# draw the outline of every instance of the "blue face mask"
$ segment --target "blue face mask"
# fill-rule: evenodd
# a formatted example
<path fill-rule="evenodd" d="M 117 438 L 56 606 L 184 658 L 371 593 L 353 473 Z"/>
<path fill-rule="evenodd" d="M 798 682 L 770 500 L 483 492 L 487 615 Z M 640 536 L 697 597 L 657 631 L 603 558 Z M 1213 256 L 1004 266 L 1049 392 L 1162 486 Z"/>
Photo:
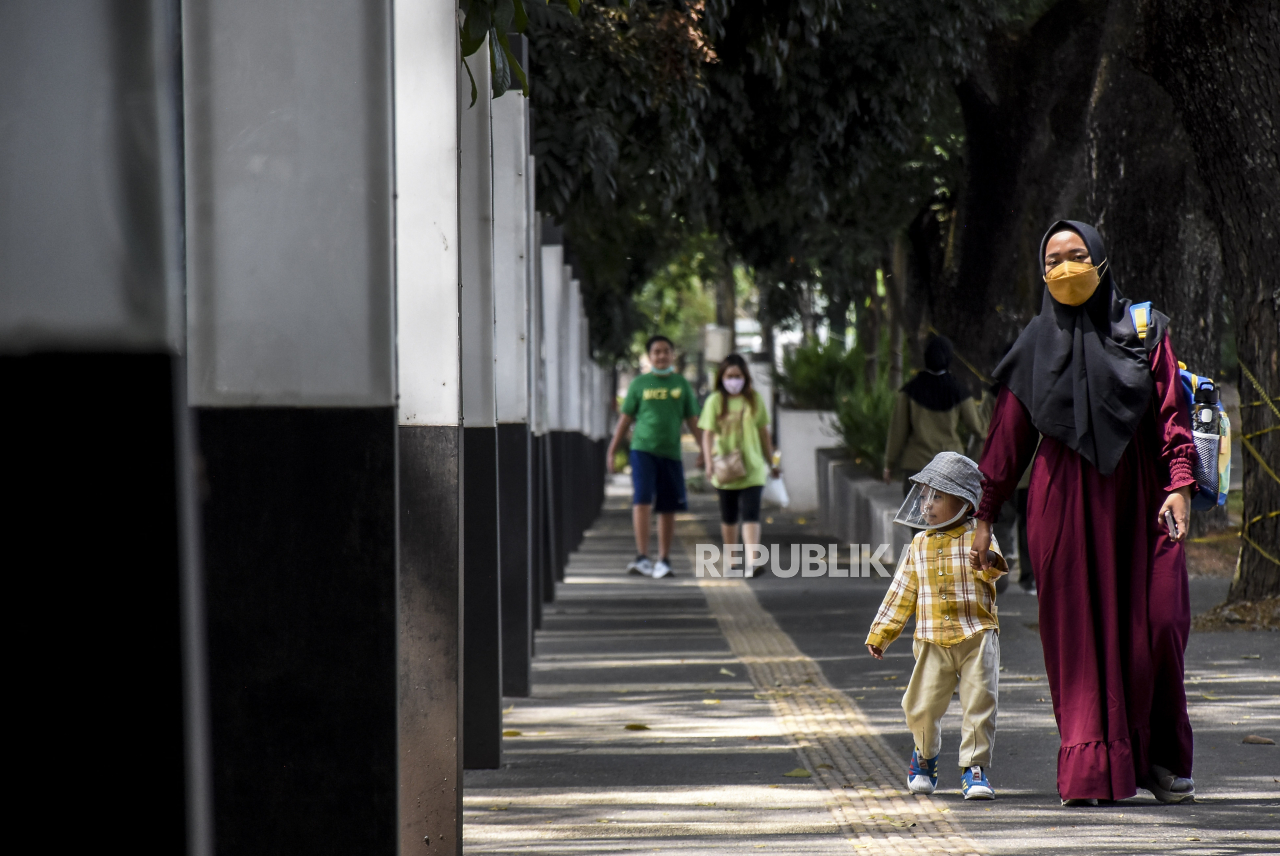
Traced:
<path fill-rule="evenodd" d="M 659 375 L 666 375 L 672 373 L 674 370 L 674 366 L 670 366 L 664 369 L 651 368 L 651 373 Z"/>

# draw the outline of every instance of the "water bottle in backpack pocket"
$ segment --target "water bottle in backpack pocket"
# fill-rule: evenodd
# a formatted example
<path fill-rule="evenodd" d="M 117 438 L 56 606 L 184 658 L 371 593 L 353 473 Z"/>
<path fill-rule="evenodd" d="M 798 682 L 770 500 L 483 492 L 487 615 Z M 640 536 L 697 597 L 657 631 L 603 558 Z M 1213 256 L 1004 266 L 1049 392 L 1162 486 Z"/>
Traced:
<path fill-rule="evenodd" d="M 1220 401 L 1218 386 L 1209 378 L 1199 376 L 1187 370 L 1186 365 L 1179 361 L 1180 377 L 1180 398 L 1189 415 L 1198 456 L 1194 469 L 1196 484 L 1192 492 L 1191 506 L 1193 510 L 1206 510 L 1226 504 L 1230 482 L 1230 421 Z M 1151 302 L 1130 305 L 1130 317 L 1140 338 L 1145 338 Z"/>

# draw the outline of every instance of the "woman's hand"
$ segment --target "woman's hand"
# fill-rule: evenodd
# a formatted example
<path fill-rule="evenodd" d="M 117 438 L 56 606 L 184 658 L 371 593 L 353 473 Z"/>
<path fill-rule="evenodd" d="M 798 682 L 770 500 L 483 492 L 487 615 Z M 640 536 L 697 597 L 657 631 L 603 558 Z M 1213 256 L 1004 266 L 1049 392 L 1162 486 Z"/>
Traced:
<path fill-rule="evenodd" d="M 1190 504 L 1191 491 L 1190 487 L 1186 486 L 1168 494 L 1157 514 L 1157 526 L 1165 530 L 1171 540 L 1176 543 L 1185 539 L 1188 529 L 1188 515 Z M 1169 533 L 1164 517 L 1166 511 L 1171 511 L 1177 528 L 1177 534 Z"/>
<path fill-rule="evenodd" d="M 973 541 L 969 555 L 970 567 L 976 570 L 985 570 L 989 568 L 988 551 L 990 547 L 992 536 L 992 528 L 990 522 L 977 518 Z"/>
<path fill-rule="evenodd" d="M 868 651 L 872 657 L 878 660 L 883 660 L 883 649 L 873 645 L 867 644 Z"/>
<path fill-rule="evenodd" d="M 616 458 L 616 449 L 611 445 L 609 448 L 607 454 L 606 467 L 608 474 L 615 474 L 616 470 L 615 462 Z"/>
<path fill-rule="evenodd" d="M 776 479 L 781 477 L 781 468 L 777 466 L 771 466 L 769 471 L 772 477 Z"/>

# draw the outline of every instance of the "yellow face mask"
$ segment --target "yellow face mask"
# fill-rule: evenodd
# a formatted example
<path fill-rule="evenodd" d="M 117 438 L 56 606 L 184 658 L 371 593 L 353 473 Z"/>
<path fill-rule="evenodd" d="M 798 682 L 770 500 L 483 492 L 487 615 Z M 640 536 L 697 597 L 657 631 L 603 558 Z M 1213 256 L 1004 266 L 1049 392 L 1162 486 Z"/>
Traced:
<path fill-rule="evenodd" d="M 1070 306 L 1079 306 L 1088 300 L 1094 293 L 1099 283 L 1101 273 L 1106 264 L 1097 267 L 1085 262 L 1064 261 L 1051 269 L 1045 276 L 1045 282 L 1052 296 L 1057 302 Z"/>

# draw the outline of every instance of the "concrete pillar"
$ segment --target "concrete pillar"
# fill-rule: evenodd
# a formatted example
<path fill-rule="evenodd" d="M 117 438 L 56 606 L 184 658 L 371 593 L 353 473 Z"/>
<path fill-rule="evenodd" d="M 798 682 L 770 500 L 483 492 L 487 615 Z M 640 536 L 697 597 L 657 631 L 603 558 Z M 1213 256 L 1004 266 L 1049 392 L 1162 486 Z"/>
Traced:
<path fill-rule="evenodd" d="M 467 80 L 459 65 L 456 13 L 452 5 L 397 1 L 395 10 L 397 295 L 400 487 L 399 722 L 399 853 L 462 853 L 462 511 L 462 371 L 460 357 L 461 275 L 459 253 L 459 79 Z"/>
<path fill-rule="evenodd" d="M 464 711 L 463 758 L 465 768 L 497 768 L 501 763 L 502 674 L 501 670 L 500 539 L 498 496 L 494 329 L 492 101 L 486 43 L 469 63 L 480 97 L 470 106 L 470 79 L 462 69 L 457 80 L 460 112 L 460 244 L 462 284 L 461 320 L 463 443 L 464 667 L 463 696 Z"/>
<path fill-rule="evenodd" d="M 542 349 L 542 292 L 541 285 L 542 263 L 541 249 L 542 237 L 541 220 L 536 209 L 536 159 L 530 154 L 526 169 L 526 200 L 527 222 L 526 263 L 528 288 L 528 328 L 527 349 L 530 444 L 529 486 L 528 499 L 530 506 L 530 559 L 532 624 L 535 630 L 541 628 L 543 605 L 548 595 L 544 585 L 546 535 L 544 529 L 545 474 L 543 464 L 546 429 L 545 404 L 545 373 Z M 527 138 L 532 142 L 532 123 L 530 115 L 525 127 Z M 536 652 L 536 633 L 531 641 L 531 654 Z"/>
<path fill-rule="evenodd" d="M 530 688 L 532 647 L 532 612 L 529 477 L 531 435 L 529 431 L 528 328 L 529 323 L 528 280 L 529 222 L 527 172 L 529 164 L 527 124 L 528 102 L 518 90 L 512 90 L 492 102 L 493 173 L 493 282 L 495 315 L 494 356 L 497 418 L 498 486 L 501 594 L 502 694 L 527 697 Z"/>
<path fill-rule="evenodd" d="M 565 459 L 567 464 L 566 489 L 562 496 L 567 527 L 564 533 L 565 543 L 564 561 L 567 566 L 568 555 L 579 546 L 583 531 L 584 506 L 586 501 L 583 490 L 584 472 L 582 423 L 583 401 L 583 381 L 584 314 L 579 280 L 573 276 L 572 268 L 567 266 L 568 297 L 564 320 L 565 335 L 561 345 L 565 353 L 565 378 L 566 394 L 562 401 L 564 428 Z"/>
<path fill-rule="evenodd" d="M 563 263 L 563 248 L 558 229 L 550 228 L 544 223 L 541 253 L 542 337 L 540 342 L 545 380 L 545 397 L 546 429 L 543 460 L 543 471 L 546 477 L 545 492 L 547 566 L 544 578 L 544 603 L 554 598 L 555 582 L 563 578 L 564 556 L 564 515 L 561 501 L 564 485 L 564 465 L 562 400 L 565 395 L 564 386 L 563 319 L 566 301 L 565 267 Z"/>
<path fill-rule="evenodd" d="M 202 542 L 206 579 L 215 833 L 219 851 L 396 853 L 398 846 L 397 546 L 396 535 L 397 448 L 394 334 L 392 16 L 389 4 L 339 0 L 319 6 L 299 0 L 235 3 L 187 0 L 182 11 L 185 105 L 189 382 L 203 468 Z"/>
<path fill-rule="evenodd" d="M 65 793 L 72 774 L 79 795 L 74 810 L 59 812 L 55 836 L 64 841 L 136 841 L 138 795 L 148 795 L 147 847 L 167 853 L 210 854 L 207 722 L 199 575 L 185 390 L 182 255 L 179 9 L 177 2 L 57 4 L 34 0 L 8 0 L 0 5 L 0 240 L 0 381 L 5 391 L 5 546 L 9 636 L 23 644 L 8 666 L 9 726 L 21 737 L 9 766 L 26 795 Z"/>

